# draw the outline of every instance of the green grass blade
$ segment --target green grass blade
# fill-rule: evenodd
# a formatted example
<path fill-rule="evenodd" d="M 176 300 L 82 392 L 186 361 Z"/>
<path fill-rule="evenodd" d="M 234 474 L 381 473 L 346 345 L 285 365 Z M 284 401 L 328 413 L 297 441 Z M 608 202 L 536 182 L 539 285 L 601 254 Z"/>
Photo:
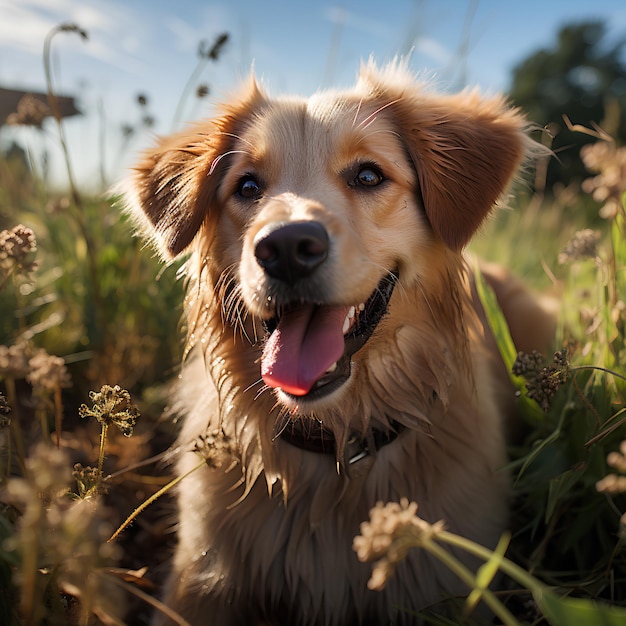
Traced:
<path fill-rule="evenodd" d="M 493 290 L 488 284 L 477 266 L 475 272 L 475 280 L 476 290 L 481 304 L 484 310 L 487 321 L 495 339 L 499 351 L 511 381 L 519 395 L 519 407 L 524 418 L 531 424 L 536 424 L 543 421 L 543 413 L 539 407 L 534 401 L 527 397 L 524 379 L 513 375 L 512 368 L 518 353 L 511 336 L 508 324 Z"/>
<path fill-rule="evenodd" d="M 610 606 L 602 603 L 597 603 L 591 600 L 566 597 L 562 598 L 551 592 L 546 591 L 539 596 L 534 598 L 545 616 L 553 626 L 573 625 L 578 626 L 623 626 L 626 622 L 626 608 Z"/>

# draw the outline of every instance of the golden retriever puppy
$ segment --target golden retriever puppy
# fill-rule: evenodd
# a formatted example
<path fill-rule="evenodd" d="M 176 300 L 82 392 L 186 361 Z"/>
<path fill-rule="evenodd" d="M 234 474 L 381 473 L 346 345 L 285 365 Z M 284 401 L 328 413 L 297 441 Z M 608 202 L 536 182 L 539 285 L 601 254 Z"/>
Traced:
<path fill-rule="evenodd" d="M 506 527 L 508 483 L 503 434 L 504 414 L 490 352 L 472 302 L 461 251 L 504 192 L 531 146 L 524 117 L 499 97 L 482 98 L 475 92 L 438 96 L 416 81 L 398 62 L 387 67 L 364 66 L 353 90 L 319 93 L 308 99 L 269 97 L 253 79 L 214 118 L 161 141 L 144 155 L 134 171 L 126 201 L 143 228 L 166 258 L 188 253 L 186 316 L 189 348 L 173 404 L 184 420 L 178 444 L 177 473 L 185 476 L 178 488 L 178 542 L 164 600 L 193 625 L 275 624 L 290 625 L 414 624 L 418 609 L 468 591 L 452 573 L 425 553 L 411 552 L 382 592 L 367 589 L 371 566 L 359 562 L 352 548 L 353 538 L 377 501 L 415 500 L 422 517 L 490 547 Z"/>

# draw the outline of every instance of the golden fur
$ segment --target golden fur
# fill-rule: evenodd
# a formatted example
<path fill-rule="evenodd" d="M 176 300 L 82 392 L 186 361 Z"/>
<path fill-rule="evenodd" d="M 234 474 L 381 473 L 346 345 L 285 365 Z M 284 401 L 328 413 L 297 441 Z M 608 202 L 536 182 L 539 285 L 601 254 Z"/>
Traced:
<path fill-rule="evenodd" d="M 164 600 L 192 624 L 296 624 L 300 625 L 413 624 L 415 611 L 450 596 L 468 592 L 455 576 L 424 553 L 412 551 L 382 592 L 368 591 L 369 565 L 358 562 L 351 542 L 376 501 L 416 500 L 422 517 L 492 547 L 507 524 L 508 477 L 505 471 L 503 393 L 494 354 L 490 351 L 472 304 L 461 251 L 505 190 L 530 148 L 524 117 L 499 97 L 483 98 L 473 91 L 450 96 L 431 93 L 398 64 L 380 70 L 369 64 L 352 91 L 319 93 L 308 99 L 270 99 L 253 80 L 215 118 L 161 141 L 136 167 L 128 197 L 129 208 L 165 257 L 191 252 L 186 267 L 189 284 L 186 303 L 189 354 L 183 367 L 174 408 L 185 418 L 178 441 L 177 473 L 189 472 L 204 454 L 207 464 L 180 482 L 178 543 Z M 396 285 L 386 311 L 367 342 L 351 356 L 349 379 L 329 393 L 288 393 L 273 387 L 262 322 L 300 306 L 306 311 L 344 311 L 367 301 L 387 275 Z M 290 282 L 265 269 L 259 242 L 287 223 L 321 224 L 329 239 L 325 258 L 311 273 Z M 542 314 L 538 307 L 504 275 L 491 271 L 494 284 L 523 304 L 523 317 Z M 334 439 L 333 454 L 305 449 L 285 436 L 292 431 L 305 444 L 321 428 Z M 546 317 L 524 339 L 527 346 L 545 339 Z M 354 441 L 363 438 L 361 459 L 351 463 Z M 390 433 L 388 442 L 374 446 L 374 437 Z M 318 250 L 306 248 L 307 262 Z"/>

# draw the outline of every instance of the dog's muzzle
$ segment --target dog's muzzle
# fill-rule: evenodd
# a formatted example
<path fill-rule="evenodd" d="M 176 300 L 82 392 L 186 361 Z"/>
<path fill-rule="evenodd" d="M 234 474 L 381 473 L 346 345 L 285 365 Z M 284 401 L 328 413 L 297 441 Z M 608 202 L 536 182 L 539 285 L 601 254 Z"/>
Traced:
<path fill-rule="evenodd" d="M 391 271 L 385 274 L 374 291 L 365 301 L 351 305 L 337 305 L 317 302 L 303 295 L 302 284 L 315 277 L 316 270 L 323 266 L 329 254 L 330 238 L 320 223 L 303 221 L 284 224 L 260 232 L 255 241 L 255 257 L 267 276 L 280 283 L 283 293 L 293 293 L 293 298 L 280 302 L 274 317 L 264 322 L 267 334 L 261 362 L 262 378 L 267 385 L 297 397 L 313 400 L 336 390 L 349 379 L 351 371 L 351 358 L 367 342 L 387 311 L 398 276 L 397 272 Z"/>

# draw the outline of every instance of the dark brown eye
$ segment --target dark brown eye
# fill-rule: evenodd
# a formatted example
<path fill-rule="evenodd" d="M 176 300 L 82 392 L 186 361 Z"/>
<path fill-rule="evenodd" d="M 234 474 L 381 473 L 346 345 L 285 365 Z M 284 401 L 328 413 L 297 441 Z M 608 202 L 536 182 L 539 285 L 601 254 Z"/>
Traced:
<path fill-rule="evenodd" d="M 262 191 L 261 185 L 255 177 L 251 175 L 246 175 L 240 181 L 237 190 L 237 194 L 244 199 L 256 199 L 261 195 Z"/>
<path fill-rule="evenodd" d="M 375 187 L 381 184 L 384 179 L 379 170 L 372 166 L 363 166 L 358 172 L 354 180 L 354 185 L 361 187 Z"/>

